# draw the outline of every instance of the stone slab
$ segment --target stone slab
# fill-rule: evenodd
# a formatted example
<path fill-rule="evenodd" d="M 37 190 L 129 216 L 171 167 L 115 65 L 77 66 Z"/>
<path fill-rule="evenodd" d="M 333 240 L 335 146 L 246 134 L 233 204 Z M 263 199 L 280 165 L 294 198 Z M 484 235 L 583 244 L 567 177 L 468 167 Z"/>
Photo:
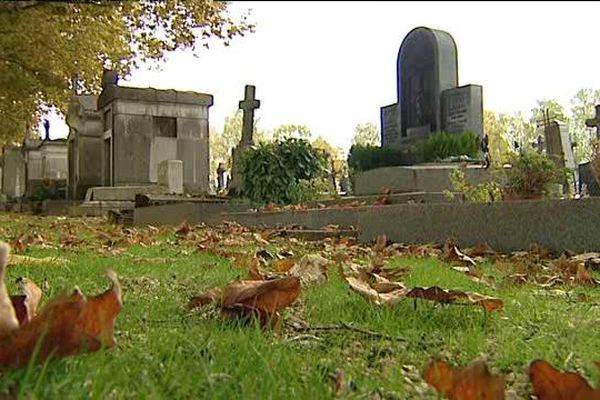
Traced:
<path fill-rule="evenodd" d="M 452 170 L 458 168 L 458 165 L 437 164 L 439 165 L 425 165 L 392 167 L 378 168 L 360 173 L 355 175 L 353 189 L 355 195 L 360 195 L 381 194 L 384 190 L 389 189 L 393 192 L 442 192 L 445 190 L 453 190 L 449 175 Z M 465 172 L 465 177 L 467 181 L 473 184 L 479 184 L 490 180 L 497 175 L 495 171 L 485 169 L 478 165 L 469 165 Z"/>
<path fill-rule="evenodd" d="M 85 201 L 130 201 L 134 202 L 136 194 L 167 194 L 166 188 L 158 185 L 143 185 L 141 186 L 125 186 L 103 187 L 94 187 L 87 190 Z"/>
<path fill-rule="evenodd" d="M 393 241 L 410 244 L 443 243 L 450 237 L 463 247 L 486 243 L 497 251 L 506 252 L 528 249 L 531 244 L 538 244 L 557 252 L 567 251 L 582 252 L 600 251 L 600 237 L 597 233 L 597 228 L 600 224 L 600 198 L 589 198 L 577 200 L 529 200 L 491 203 L 425 204 L 403 204 L 380 207 L 363 207 L 348 209 L 318 209 L 299 211 L 248 213 L 229 213 L 221 216 L 223 220 L 235 221 L 246 226 L 273 226 L 298 225 L 308 229 L 319 229 L 331 223 L 341 228 L 353 226 L 359 230 L 360 242 L 371 242 L 378 234 L 384 234 Z"/>

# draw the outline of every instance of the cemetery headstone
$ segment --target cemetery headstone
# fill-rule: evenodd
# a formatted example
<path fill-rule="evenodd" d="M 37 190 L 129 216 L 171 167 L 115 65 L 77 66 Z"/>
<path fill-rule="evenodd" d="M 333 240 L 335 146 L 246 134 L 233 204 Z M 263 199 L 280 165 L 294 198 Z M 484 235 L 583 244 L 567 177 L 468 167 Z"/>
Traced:
<path fill-rule="evenodd" d="M 244 100 L 239 102 L 239 109 L 243 109 L 243 117 L 242 134 L 240 142 L 232 151 L 232 166 L 231 181 L 228 186 L 230 196 L 231 195 L 239 195 L 241 188 L 241 180 L 242 180 L 240 168 L 241 157 L 244 151 L 249 147 L 253 145 L 254 117 L 254 110 L 260 108 L 260 100 L 255 99 L 255 86 L 246 84 Z"/>
<path fill-rule="evenodd" d="M 401 44 L 397 60 L 397 103 L 381 107 L 381 124 L 382 146 L 393 146 L 402 150 L 410 149 L 413 144 L 433 133 L 444 131 L 451 133 L 461 133 L 467 130 L 471 130 L 483 138 L 483 100 L 482 87 L 478 85 L 469 85 L 458 87 L 457 45 L 449 33 L 424 27 L 417 27 L 408 33 Z"/>
<path fill-rule="evenodd" d="M 555 121 L 549 121 L 544 124 L 544 144 L 546 149 L 546 153 L 551 157 L 560 168 L 568 168 L 574 175 L 574 182 L 578 182 L 579 179 L 578 174 L 579 174 L 567 125 L 561 122 Z M 563 182 L 565 192 L 568 189 L 567 182 Z"/>

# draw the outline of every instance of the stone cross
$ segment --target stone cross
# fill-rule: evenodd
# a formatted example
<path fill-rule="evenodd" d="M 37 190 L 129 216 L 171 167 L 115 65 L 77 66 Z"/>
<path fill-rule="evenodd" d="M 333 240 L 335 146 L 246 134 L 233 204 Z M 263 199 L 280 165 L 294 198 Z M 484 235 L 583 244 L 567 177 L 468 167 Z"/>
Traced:
<path fill-rule="evenodd" d="M 244 147 L 246 145 L 252 145 L 253 143 L 254 110 L 260 107 L 260 101 L 255 98 L 255 86 L 251 85 L 245 85 L 245 95 L 244 100 L 239 102 L 239 109 L 243 109 L 243 116 L 242 135 L 240 144 Z"/>
<path fill-rule="evenodd" d="M 596 128 L 596 136 L 599 140 L 600 138 L 600 105 L 596 105 L 595 107 L 595 111 L 596 113 L 595 118 L 589 119 L 586 120 L 586 126 L 592 128 Z"/>

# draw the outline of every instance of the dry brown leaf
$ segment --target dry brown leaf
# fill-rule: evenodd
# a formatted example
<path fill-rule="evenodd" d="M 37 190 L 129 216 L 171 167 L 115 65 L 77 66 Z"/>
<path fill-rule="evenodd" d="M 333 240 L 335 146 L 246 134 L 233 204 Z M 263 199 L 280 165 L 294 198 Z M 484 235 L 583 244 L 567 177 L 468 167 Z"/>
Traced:
<path fill-rule="evenodd" d="M 6 335 L 10 334 L 18 329 L 19 323 L 5 284 L 5 275 L 11 248 L 7 243 L 0 242 L 0 337 Z"/>
<path fill-rule="evenodd" d="M 459 262 L 467 266 L 474 267 L 476 266 L 476 262 L 471 258 L 459 250 L 459 249 L 456 245 L 449 243 L 446 250 L 445 257 L 445 261 L 454 262 Z"/>
<path fill-rule="evenodd" d="M 294 302 L 300 294 L 300 280 L 295 277 L 286 277 L 265 281 L 253 280 L 237 281 L 223 288 L 212 288 L 198 296 L 191 298 L 189 308 L 199 307 L 212 303 L 219 305 L 223 314 L 230 319 L 252 316 L 259 317 L 262 326 L 275 323 L 279 320 L 278 312 Z"/>
<path fill-rule="evenodd" d="M 223 292 L 223 288 L 217 288 L 212 288 L 198 295 L 191 298 L 187 308 L 191 309 L 204 306 L 212 303 L 216 304 L 220 304 Z"/>
<path fill-rule="evenodd" d="M 328 280 L 327 271 L 327 266 L 330 261 L 318 254 L 307 254 L 302 257 L 287 273 L 288 276 L 294 276 L 299 278 L 303 286 L 311 283 L 322 283 Z"/>
<path fill-rule="evenodd" d="M 538 358 L 529 364 L 528 374 L 534 389 L 535 394 L 539 400 L 568 400 L 572 399 L 585 400 L 600 400 L 600 390 L 592 388 L 585 379 L 575 372 L 563 372 L 555 368 L 547 362 Z"/>
<path fill-rule="evenodd" d="M 389 189 L 385 189 L 381 196 L 378 197 L 374 204 L 374 205 L 379 206 L 381 206 L 386 205 L 391 203 L 390 196 L 391 198 L 391 190 Z"/>
<path fill-rule="evenodd" d="M 466 248 L 463 250 L 464 254 L 465 254 L 472 258 L 479 257 L 483 257 L 498 254 L 486 243 L 481 243 L 472 247 Z"/>
<path fill-rule="evenodd" d="M 21 290 L 23 294 L 11 296 L 11 301 L 20 325 L 30 322 L 32 318 L 36 315 L 38 306 L 40 302 L 42 294 L 42 291 L 34 282 L 27 278 L 19 278 L 18 282 L 21 286 Z"/>
<path fill-rule="evenodd" d="M 290 270 L 295 264 L 294 260 L 287 258 L 283 258 L 285 259 L 280 259 L 276 260 L 273 264 L 274 270 L 278 272 L 286 272 Z"/>
<path fill-rule="evenodd" d="M 482 360 L 476 360 L 464 369 L 456 369 L 443 360 L 431 360 L 428 364 L 423 373 L 423 377 L 425 381 L 436 389 L 440 395 L 451 400 L 479 400 L 483 399 L 492 400 L 501 400 L 505 399 L 505 395 L 504 391 L 505 381 L 504 377 L 500 375 L 492 375 L 489 370 L 487 364 Z"/>
<path fill-rule="evenodd" d="M 388 287 L 386 292 L 382 293 L 379 292 L 368 283 L 363 280 L 350 276 L 344 277 L 350 286 L 350 288 L 371 302 L 378 305 L 392 305 L 397 304 L 405 298 L 406 292 L 406 288 L 400 283 L 389 283 L 396 285 L 396 289 L 392 290 Z"/>
<path fill-rule="evenodd" d="M 434 287 L 423 288 L 417 287 L 409 290 L 406 295 L 407 297 L 424 299 L 444 303 L 451 303 L 458 299 L 466 299 L 472 304 L 477 304 L 482 306 L 488 312 L 503 309 L 503 301 L 500 299 L 479 294 L 475 292 L 468 292 L 456 290 L 448 290 L 433 286 Z"/>
<path fill-rule="evenodd" d="M 578 266 L 577 265 L 577 270 L 574 278 L 574 282 L 580 284 L 596 286 L 600 284 L 597 280 L 592 277 L 590 273 L 587 269 L 584 262 L 580 262 Z"/>
<path fill-rule="evenodd" d="M 115 343 L 113 335 L 114 323 L 122 305 L 120 284 L 114 272 L 109 271 L 108 275 L 112 282 L 112 287 L 102 294 L 94 297 L 87 298 L 77 289 L 73 291 L 71 295 L 62 295 L 50 300 L 38 315 L 19 329 L 6 336 L 0 337 L 0 367 L 8 368 L 13 367 L 21 367 L 27 364 L 35 351 L 38 351 L 35 362 L 42 362 L 50 356 L 62 357 L 80 353 L 96 351 L 103 347 L 113 347 Z"/>

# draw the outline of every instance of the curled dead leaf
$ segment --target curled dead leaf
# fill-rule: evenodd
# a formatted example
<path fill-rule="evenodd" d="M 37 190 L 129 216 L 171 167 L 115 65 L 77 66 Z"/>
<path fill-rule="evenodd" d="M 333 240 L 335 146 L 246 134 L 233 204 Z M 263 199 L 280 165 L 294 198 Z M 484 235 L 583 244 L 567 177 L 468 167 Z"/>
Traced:
<path fill-rule="evenodd" d="M 36 350 L 37 354 L 36 362 L 42 362 L 51 356 L 61 357 L 86 352 L 94 352 L 103 347 L 112 347 L 116 344 L 113 335 L 114 323 L 122 305 L 120 284 L 115 273 L 109 270 L 108 275 L 112 283 L 112 287 L 100 295 L 87 298 L 77 288 L 69 295 L 64 294 L 51 299 L 40 312 L 32 320 L 13 332 L 0 338 L 0 368 L 22 367 L 28 363 Z"/>
<path fill-rule="evenodd" d="M 250 280 L 236 281 L 222 288 L 213 288 L 197 296 L 191 298 L 188 307 L 193 308 L 212 303 L 219 305 L 223 314 L 230 319 L 234 319 L 251 316 L 258 317 L 263 327 L 269 322 L 275 322 L 279 320 L 278 312 L 293 303 L 299 297 L 301 285 L 298 277 L 285 277 L 271 280 Z"/>
<path fill-rule="evenodd" d="M 575 372 L 563 372 L 555 368 L 545 360 L 538 359 L 531 362 L 528 369 L 528 374 L 534 389 L 535 394 L 539 400 L 565 400 L 569 399 L 592 400 L 600 400 L 600 390 L 592 388 L 582 376 Z"/>
<path fill-rule="evenodd" d="M 287 273 L 288 276 L 294 276 L 299 278 L 301 283 L 305 285 L 316 282 L 317 283 L 322 283 L 328 280 L 327 271 L 327 266 L 330 261 L 318 254 L 307 254 L 302 257 Z"/>
<path fill-rule="evenodd" d="M 431 360 L 428 364 L 423 373 L 423 377 L 426 382 L 437 390 L 440 395 L 451 400 L 477 400 L 482 399 L 497 400 L 501 400 L 505 399 L 504 387 L 505 383 L 504 376 L 491 374 L 485 361 L 481 360 L 476 360 L 463 369 L 454 368 L 445 361 L 441 360 Z"/>
<path fill-rule="evenodd" d="M 32 318 L 36 315 L 38 306 L 40 302 L 42 294 L 42 291 L 34 282 L 27 278 L 19 278 L 17 282 L 21 285 L 21 290 L 23 294 L 11 296 L 11 301 L 20 325 L 30 322 Z"/>
<path fill-rule="evenodd" d="M 11 333 L 18 329 L 19 323 L 4 281 L 11 248 L 7 243 L 0 242 L 0 337 Z"/>

